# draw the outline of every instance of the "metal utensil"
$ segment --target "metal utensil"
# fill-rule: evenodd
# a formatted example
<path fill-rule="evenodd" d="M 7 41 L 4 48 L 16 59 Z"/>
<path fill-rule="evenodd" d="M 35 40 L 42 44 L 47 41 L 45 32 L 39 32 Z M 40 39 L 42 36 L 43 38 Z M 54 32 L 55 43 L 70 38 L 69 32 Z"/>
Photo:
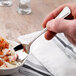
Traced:
<path fill-rule="evenodd" d="M 19 44 L 18 46 L 14 47 L 15 52 L 16 51 L 21 49 L 26 48 L 26 53 L 30 54 L 29 53 L 30 51 L 30 47 L 33 42 L 44 33 L 47 31 L 47 28 L 44 29 L 39 32 L 39 34 L 26 44 Z M 67 7 L 66 6 L 56 18 L 64 18 L 68 16 L 71 12 L 71 10 Z M 24 57 L 22 60 L 25 59 Z"/>
<path fill-rule="evenodd" d="M 64 47 L 65 49 L 63 51 L 68 57 L 74 61 L 76 61 L 76 51 L 75 53 L 76 48 L 75 50 L 74 47 L 71 45 L 66 43 L 61 39 L 57 36 L 55 36 L 58 40 Z M 59 45 L 59 44 L 58 43 L 58 45 Z"/>

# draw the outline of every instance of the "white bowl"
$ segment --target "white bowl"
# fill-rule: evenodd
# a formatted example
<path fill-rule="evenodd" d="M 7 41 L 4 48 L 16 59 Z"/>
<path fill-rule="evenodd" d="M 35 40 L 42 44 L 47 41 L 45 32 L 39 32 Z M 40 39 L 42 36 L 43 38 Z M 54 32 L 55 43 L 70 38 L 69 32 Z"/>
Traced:
<path fill-rule="evenodd" d="M 6 68 L 8 69 L 1 68 L 0 71 L 0 75 L 8 75 L 18 71 L 20 67 L 24 64 L 27 58 L 26 56 L 26 59 L 18 66 L 14 68 Z M 14 47 L 19 44 L 17 42 L 8 40 L 9 43 Z M 27 55 L 28 55 L 28 54 L 27 53 Z"/>

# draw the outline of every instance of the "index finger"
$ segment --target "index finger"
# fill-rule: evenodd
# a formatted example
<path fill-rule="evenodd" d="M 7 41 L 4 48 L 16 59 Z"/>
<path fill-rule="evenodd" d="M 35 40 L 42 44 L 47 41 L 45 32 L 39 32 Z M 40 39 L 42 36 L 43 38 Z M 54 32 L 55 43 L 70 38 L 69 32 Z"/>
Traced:
<path fill-rule="evenodd" d="M 66 5 L 63 5 L 59 7 L 50 13 L 44 20 L 42 24 L 43 27 L 45 28 L 48 21 L 55 18 L 63 9 L 65 6 Z"/>

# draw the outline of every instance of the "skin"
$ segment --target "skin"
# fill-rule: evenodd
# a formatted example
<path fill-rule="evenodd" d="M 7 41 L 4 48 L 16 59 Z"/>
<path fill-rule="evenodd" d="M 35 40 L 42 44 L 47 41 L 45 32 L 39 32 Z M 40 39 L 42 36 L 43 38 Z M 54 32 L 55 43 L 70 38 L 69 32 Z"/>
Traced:
<path fill-rule="evenodd" d="M 57 33 L 64 33 L 67 38 L 72 44 L 76 46 L 76 3 L 72 3 L 70 4 L 66 4 L 62 5 L 50 13 L 44 20 L 42 24 L 42 25 L 45 29 L 45 27 L 48 29 L 46 33 L 45 34 L 45 38 L 48 40 L 52 39 L 56 34 Z M 65 7 L 68 6 L 70 8 L 71 12 L 71 13 L 67 18 L 63 19 L 64 18 L 55 19 L 56 16 L 61 12 L 64 7 Z"/>

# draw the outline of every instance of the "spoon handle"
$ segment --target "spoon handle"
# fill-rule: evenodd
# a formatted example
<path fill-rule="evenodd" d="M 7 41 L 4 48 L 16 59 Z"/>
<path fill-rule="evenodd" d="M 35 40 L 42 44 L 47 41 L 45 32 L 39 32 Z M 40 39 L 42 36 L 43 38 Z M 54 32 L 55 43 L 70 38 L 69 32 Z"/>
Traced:
<path fill-rule="evenodd" d="M 67 7 L 65 7 L 56 18 L 64 18 L 68 16 L 71 12 L 71 10 Z M 44 29 L 40 31 L 38 35 L 33 38 L 29 43 L 30 44 L 26 46 L 26 44 L 24 44 L 26 47 L 30 48 L 30 45 L 39 37 L 48 30 L 46 29 L 48 28 L 44 28 Z M 19 45 L 14 48 L 15 52 L 16 51 L 23 48 L 23 44 L 22 44 Z M 54 37 L 56 33 L 52 32 L 51 33 L 51 37 Z"/>
<path fill-rule="evenodd" d="M 59 18 L 64 18 L 68 16 L 71 12 L 72 11 L 68 8 L 70 7 L 65 7 L 56 18 L 56 19 Z M 39 37 L 48 30 L 46 29 L 48 28 L 45 28 L 39 32 L 41 33 L 39 34 L 32 40 L 30 44 L 31 44 Z M 50 37 L 54 37 L 55 35 L 54 31 L 53 33 L 52 31 L 51 34 L 52 36 Z"/>

